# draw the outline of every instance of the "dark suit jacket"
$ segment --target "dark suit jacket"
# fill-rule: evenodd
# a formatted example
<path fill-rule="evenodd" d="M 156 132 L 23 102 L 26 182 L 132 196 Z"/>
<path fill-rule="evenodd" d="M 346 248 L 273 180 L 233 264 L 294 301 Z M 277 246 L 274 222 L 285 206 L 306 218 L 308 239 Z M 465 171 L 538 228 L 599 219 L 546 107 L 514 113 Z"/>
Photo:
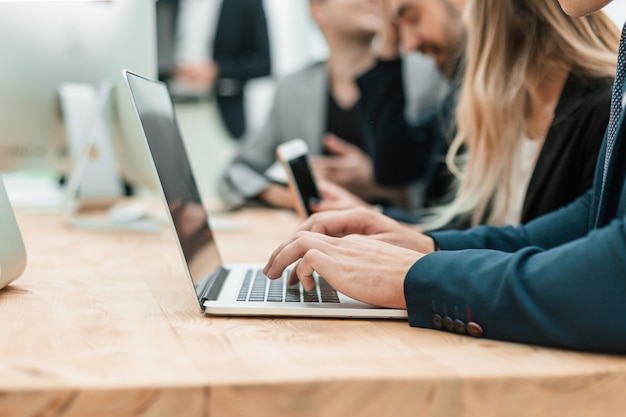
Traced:
<path fill-rule="evenodd" d="M 219 78 L 215 90 L 219 109 L 225 124 L 230 133 L 237 138 L 241 137 L 245 131 L 244 94 L 243 88 L 247 80 L 269 75 L 271 70 L 270 46 L 266 19 L 262 0 L 224 0 L 221 9 L 214 44 L 214 59 L 219 66 Z"/>
<path fill-rule="evenodd" d="M 605 137 L 600 153 L 592 189 L 572 204 L 517 228 L 510 227 L 498 228 L 483 226 L 465 232 L 453 231 L 433 233 L 433 237 L 443 250 L 427 255 L 413 265 L 405 279 L 405 294 L 411 326 L 439 328 L 435 314 L 446 315 L 466 323 L 471 320 L 481 326 L 485 337 L 504 340 L 592 351 L 626 353 L 626 326 L 622 319 L 626 314 L 626 186 L 624 179 L 626 160 L 626 123 L 622 110 L 615 147 L 608 153 Z M 608 176 L 604 180 L 605 156 Z"/>

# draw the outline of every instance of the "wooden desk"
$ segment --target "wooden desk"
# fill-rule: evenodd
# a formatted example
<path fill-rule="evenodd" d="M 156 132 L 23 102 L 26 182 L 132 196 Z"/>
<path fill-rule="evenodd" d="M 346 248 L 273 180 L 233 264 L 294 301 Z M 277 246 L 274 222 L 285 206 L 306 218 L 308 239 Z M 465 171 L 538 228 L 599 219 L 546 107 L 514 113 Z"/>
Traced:
<path fill-rule="evenodd" d="M 183 268 L 169 229 L 156 234 L 101 232 L 68 229 L 56 215 L 16 213 L 30 257 L 26 273 L 0 294 L 0 417 L 179 416 L 386 416 L 585 416 L 617 416 L 626 413 L 626 358 L 568 352 L 464 337 L 441 332 L 410 328 L 405 321 L 213 318 L 202 316 L 185 280 Z M 290 235 L 298 222 L 289 212 L 244 211 L 228 217 L 245 223 L 244 231 L 218 233 L 218 243 L 227 261 L 264 261 L 278 243 Z"/>

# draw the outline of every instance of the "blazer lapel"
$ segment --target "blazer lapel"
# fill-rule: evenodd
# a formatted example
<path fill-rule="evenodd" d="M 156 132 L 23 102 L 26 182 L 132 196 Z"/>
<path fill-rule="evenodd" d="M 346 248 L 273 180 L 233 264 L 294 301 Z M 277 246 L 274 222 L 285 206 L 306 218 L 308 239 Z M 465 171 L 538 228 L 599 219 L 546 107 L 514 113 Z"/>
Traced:
<path fill-rule="evenodd" d="M 527 189 L 522 212 L 522 219 L 527 218 L 529 212 L 537 203 L 538 199 L 546 198 L 538 192 L 544 188 L 544 184 L 552 175 L 554 165 L 558 161 L 563 148 L 567 143 L 567 138 L 560 125 L 567 120 L 568 115 L 576 109 L 572 107 L 572 103 L 579 103 L 582 101 L 575 99 L 579 92 L 575 76 L 570 74 L 564 86 L 557 105 L 554 116 L 554 120 L 548 132 L 537 160 Z"/>

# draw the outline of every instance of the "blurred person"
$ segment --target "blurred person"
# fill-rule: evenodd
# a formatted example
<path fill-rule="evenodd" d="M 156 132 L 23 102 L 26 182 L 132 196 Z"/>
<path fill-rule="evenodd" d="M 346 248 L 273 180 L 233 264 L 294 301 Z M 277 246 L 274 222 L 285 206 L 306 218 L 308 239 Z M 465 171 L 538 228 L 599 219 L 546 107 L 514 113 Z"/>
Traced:
<path fill-rule="evenodd" d="M 238 205 L 251 200 L 258 200 L 276 207 L 293 207 L 291 196 L 287 187 L 268 178 L 266 171 L 275 164 L 275 151 L 278 145 L 294 138 L 304 138 L 313 156 L 312 164 L 316 175 L 338 183 L 368 200 L 394 200 L 403 198 L 403 190 L 379 187 L 373 180 L 369 143 L 369 123 L 361 117 L 361 97 L 354 78 L 374 65 L 375 59 L 372 41 L 383 24 L 381 0 L 310 0 L 311 15 L 320 28 L 331 52 L 327 61 L 316 63 L 280 80 L 268 119 L 261 130 L 247 138 L 234 159 L 224 172 L 220 186 L 221 197 L 230 205 Z M 411 61 L 415 72 L 420 74 L 423 88 L 417 98 L 432 107 L 445 84 L 429 61 L 422 59 Z"/>
<path fill-rule="evenodd" d="M 461 19 L 466 0 L 383 0 L 386 20 L 377 42 L 377 63 L 372 69 L 357 79 L 363 102 L 363 118 L 370 123 L 373 143 L 372 149 L 374 177 L 376 182 L 384 186 L 405 187 L 421 182 L 425 190 L 413 206 L 418 207 L 433 205 L 445 200 L 453 177 L 444 165 L 448 144 L 454 136 L 456 99 L 463 73 L 462 62 L 467 34 Z M 419 74 L 405 74 L 403 53 L 419 51 L 433 59 L 441 72 L 450 82 L 451 87 L 441 104 L 411 120 L 406 115 L 407 104 L 403 77 L 418 77 Z M 419 216 L 414 216 L 413 221 L 419 221 Z"/>
<path fill-rule="evenodd" d="M 203 94 L 212 91 L 215 95 L 219 112 L 227 130 L 234 139 L 242 137 L 246 129 L 246 121 L 244 107 L 244 88 L 247 81 L 251 79 L 271 75 L 271 60 L 269 38 L 265 13 L 262 0 L 179 0 L 175 47 L 175 67 L 172 77 L 172 93 L 176 96 Z"/>
<path fill-rule="evenodd" d="M 362 208 L 315 214 L 303 223 L 301 231 L 274 251 L 264 271 L 271 278 L 277 278 L 287 265 L 299 260 L 292 273 L 291 281 L 299 279 L 307 290 L 311 288 L 313 271 L 319 273 L 336 289 L 353 298 L 376 305 L 408 309 L 409 325 L 493 339 L 588 351 L 618 353 L 626 353 L 626 335 L 622 321 L 610 319 L 626 314 L 626 181 L 626 166 L 624 108 L 626 69 L 626 26 L 620 42 L 617 72 L 612 93 L 609 119 L 596 169 L 592 188 L 572 204 L 518 227 L 479 226 L 466 231 L 447 231 L 422 234 L 383 215 Z M 566 39 L 575 44 L 577 37 L 602 29 L 604 16 L 595 13 L 611 0 L 558 0 L 565 12 L 572 16 L 584 16 L 563 26 L 577 33 Z M 468 12 L 470 21 L 502 6 L 552 10 L 552 17 L 560 16 L 561 11 L 555 8 L 556 0 L 472 0 Z M 554 42 L 554 49 L 571 55 L 574 70 L 580 66 L 592 67 L 602 61 L 597 57 L 590 61 L 577 54 L 571 45 Z M 584 52 L 595 54 L 600 45 Z M 501 33 L 489 38 L 495 42 Z"/>
<path fill-rule="evenodd" d="M 454 136 L 456 99 L 463 74 L 462 63 L 467 34 L 461 18 L 466 0 L 383 0 L 384 19 L 376 44 L 377 59 L 374 66 L 356 79 L 361 96 L 363 122 L 368 124 L 372 137 L 372 159 L 373 181 L 384 186 L 399 188 L 422 186 L 422 191 L 413 195 L 412 209 L 435 205 L 447 198 L 453 178 L 444 161 L 449 143 Z M 417 51 L 431 57 L 451 85 L 443 101 L 431 107 L 411 120 L 407 113 L 406 78 L 421 76 L 404 65 L 406 54 Z M 324 180 L 320 186 L 325 201 L 312 205 L 313 211 L 320 211 L 370 205 L 346 187 L 341 188 Z M 397 208 L 375 205 L 374 207 L 397 219 L 413 223 L 421 221 L 421 215 L 415 211 L 409 212 Z"/>
<path fill-rule="evenodd" d="M 471 33 L 467 51 L 467 62 L 456 113 L 458 132 L 447 156 L 448 166 L 460 181 L 453 200 L 429 227 L 446 225 L 451 221 L 466 218 L 465 224 L 517 225 L 553 211 L 572 202 L 592 186 L 598 153 L 609 114 L 611 87 L 615 73 L 614 64 L 619 41 L 619 31 L 603 12 L 585 19 L 573 19 L 563 13 L 556 2 L 527 2 L 520 6 L 510 1 L 490 2 L 472 4 L 469 20 Z M 464 156 L 458 158 L 460 148 L 465 149 Z"/>
<path fill-rule="evenodd" d="M 447 158 L 447 168 L 459 179 L 458 190 L 450 189 L 451 201 L 446 207 L 438 207 L 437 216 L 426 223 L 425 228 L 460 227 L 482 224 L 501 225 L 526 222 L 569 203 L 586 191 L 592 184 L 595 164 L 608 114 L 614 58 L 618 40 L 617 31 L 605 15 L 588 23 L 570 19 L 554 11 L 558 6 L 540 8 L 532 5 L 515 7 L 506 2 L 496 4 L 470 22 L 472 42 L 465 47 L 467 56 L 456 111 L 456 134 Z M 439 20 L 444 28 L 461 18 L 462 8 L 454 11 L 452 0 L 425 1 L 421 0 L 390 0 L 399 29 L 400 43 L 406 47 L 417 47 L 433 55 L 443 70 L 459 71 L 458 54 L 443 41 L 430 40 L 424 33 L 438 33 L 421 26 L 423 22 L 437 21 L 436 16 L 448 16 Z M 417 143 L 428 140 L 432 131 L 424 131 L 422 126 L 408 126 L 401 114 L 383 121 L 385 137 L 377 137 L 377 151 L 388 150 L 374 159 L 384 162 L 385 177 L 401 176 L 414 167 L 417 156 L 409 150 Z M 335 190 L 328 190 L 333 195 L 315 209 L 322 210 L 349 206 L 349 198 Z M 580 65 L 571 56 L 583 57 L 589 65 Z M 388 92 L 381 101 L 394 101 L 393 94 Z M 383 88 L 378 81 L 371 87 L 364 81 L 364 87 Z M 402 90 L 397 86 L 392 91 L 401 96 Z M 454 45 L 465 44 L 457 40 L 450 42 Z M 386 125 L 396 124 L 395 132 Z"/>

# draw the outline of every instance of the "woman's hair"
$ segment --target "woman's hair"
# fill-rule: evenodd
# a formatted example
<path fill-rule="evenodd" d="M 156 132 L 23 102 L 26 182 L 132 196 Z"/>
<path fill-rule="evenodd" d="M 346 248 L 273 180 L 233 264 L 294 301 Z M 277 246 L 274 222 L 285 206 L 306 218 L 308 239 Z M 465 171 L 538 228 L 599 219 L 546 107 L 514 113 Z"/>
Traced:
<path fill-rule="evenodd" d="M 596 78 L 611 78 L 615 76 L 616 57 L 619 41 L 619 31 L 603 12 L 580 18 L 570 17 L 564 13 L 556 0 L 469 0 L 467 8 L 469 26 L 464 77 L 456 111 L 457 133 L 450 147 L 446 160 L 448 167 L 456 177 L 455 196 L 451 203 L 437 209 L 436 219 L 425 227 L 430 229 L 441 227 L 457 218 L 470 218 L 472 225 L 483 223 L 500 225 L 507 210 L 506 203 L 509 199 L 508 178 L 519 138 L 525 131 L 530 105 L 530 92 L 526 81 L 530 77 L 540 79 L 551 69 L 560 68 L 573 73 Z M 506 198 L 493 199 L 495 193 L 505 193 Z"/>

